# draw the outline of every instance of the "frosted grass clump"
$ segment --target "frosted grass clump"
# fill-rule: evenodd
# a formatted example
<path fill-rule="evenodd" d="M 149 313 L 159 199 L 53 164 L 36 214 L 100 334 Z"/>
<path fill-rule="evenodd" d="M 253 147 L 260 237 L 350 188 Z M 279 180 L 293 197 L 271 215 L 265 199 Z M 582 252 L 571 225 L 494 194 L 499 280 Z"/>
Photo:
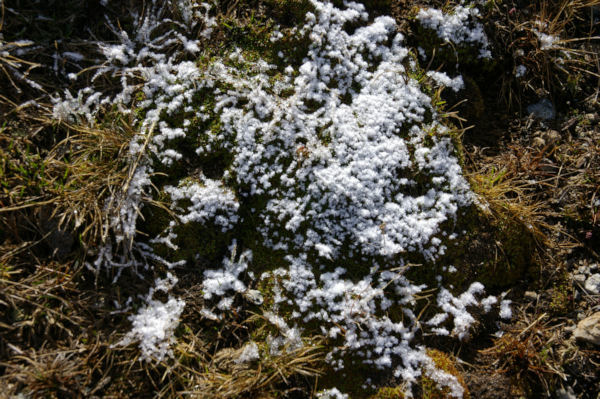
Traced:
<path fill-rule="evenodd" d="M 168 272 L 166 279 L 157 279 L 155 283 L 155 287 L 151 288 L 145 299 L 145 305 L 134 315 L 129 318 L 132 323 L 132 328 L 117 345 L 120 346 L 126 346 L 138 341 L 141 352 L 141 360 L 148 361 L 161 361 L 172 354 L 169 347 L 174 341 L 173 334 L 179 322 L 179 318 L 185 306 L 185 302 L 180 299 L 174 298 L 169 295 L 167 302 L 164 303 L 158 300 L 153 299 L 154 293 L 158 291 L 168 293 L 177 282 L 177 278 Z"/>
<path fill-rule="evenodd" d="M 160 2 L 153 0 L 142 15 L 132 14 L 133 29 L 128 33 L 107 19 L 107 24 L 119 40 L 116 44 L 96 43 L 104 61 L 91 80 L 93 84 L 100 77 L 114 79 L 120 89 L 113 95 L 106 95 L 92 86 L 82 89 L 74 96 L 67 90 L 62 97 L 53 97 L 55 119 L 92 125 L 106 108 L 115 107 L 123 114 L 131 113 L 135 93 L 138 101 L 135 106 L 143 117 L 140 121 L 141 128 L 129 145 L 130 163 L 135 167 L 129 174 L 133 177 L 126 182 L 123 192 L 118 192 L 106 201 L 105 206 L 109 218 L 106 222 L 103 246 L 98 249 L 96 261 L 89 265 L 98 271 L 104 267 L 107 271 L 119 269 L 116 279 L 124 268 L 148 267 L 148 258 L 154 258 L 149 247 L 141 249 L 134 241 L 138 216 L 146 198 L 150 198 L 150 177 L 153 172 L 150 157 L 154 153 L 166 166 L 181 161 L 182 154 L 174 148 L 166 148 L 170 141 L 187 135 L 185 129 L 170 126 L 162 119 L 162 115 L 173 115 L 189 105 L 194 94 L 203 88 L 200 72 L 193 61 L 186 61 L 188 57 L 194 58 L 200 49 L 200 40 L 187 38 L 198 36 L 206 38 L 216 22 L 208 13 L 211 7 L 208 3 L 199 4 L 186 1 L 172 1 Z M 168 17 L 169 10 L 181 7 L 183 22 Z M 203 117 L 201 112 L 192 116 Z"/>
<path fill-rule="evenodd" d="M 438 37 L 444 41 L 459 45 L 464 43 L 471 44 L 475 44 L 480 45 L 479 58 L 491 58 L 491 53 L 489 49 L 489 41 L 486 35 L 482 24 L 476 21 L 480 16 L 479 10 L 472 4 L 465 5 L 461 4 L 455 7 L 449 14 L 435 8 L 430 8 L 420 9 L 416 18 L 424 27 L 436 31 Z"/>

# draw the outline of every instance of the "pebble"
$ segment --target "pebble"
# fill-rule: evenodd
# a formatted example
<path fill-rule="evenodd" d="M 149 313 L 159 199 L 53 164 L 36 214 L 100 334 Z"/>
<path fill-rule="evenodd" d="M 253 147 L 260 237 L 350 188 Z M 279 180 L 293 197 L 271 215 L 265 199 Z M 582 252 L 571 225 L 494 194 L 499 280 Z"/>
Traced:
<path fill-rule="evenodd" d="M 540 137 L 534 137 L 532 141 L 532 146 L 535 148 L 541 149 L 542 148 L 546 145 L 546 143 L 544 139 Z"/>
<path fill-rule="evenodd" d="M 532 291 L 527 291 L 524 293 L 524 297 L 528 300 L 533 301 L 537 300 L 538 295 L 537 294 L 536 292 Z"/>
<path fill-rule="evenodd" d="M 589 292 L 596 295 L 600 294 L 600 274 L 591 274 L 593 275 L 589 276 L 585 282 L 585 284 L 584 288 Z"/>
<path fill-rule="evenodd" d="M 585 266 L 579 266 L 578 269 L 578 273 L 581 274 L 590 274 L 590 270 L 589 266 L 583 265 Z"/>
<path fill-rule="evenodd" d="M 573 333 L 573 336 L 577 339 L 581 341 L 588 342 L 596 345 L 600 345 L 600 312 L 596 312 L 590 316 L 585 318 L 578 323 L 576 328 Z"/>
<path fill-rule="evenodd" d="M 556 392 L 556 398 L 559 399 L 577 399 L 577 397 L 571 387 L 567 387 L 566 389 L 564 388 L 558 389 Z"/>
<path fill-rule="evenodd" d="M 559 132 L 555 130 L 549 130 L 543 134 L 542 137 L 545 141 L 546 143 L 551 145 L 555 144 L 559 142 L 561 138 L 561 136 Z"/>
<path fill-rule="evenodd" d="M 573 280 L 578 283 L 583 284 L 584 284 L 586 280 L 586 276 L 583 274 L 574 274 L 573 276 Z"/>

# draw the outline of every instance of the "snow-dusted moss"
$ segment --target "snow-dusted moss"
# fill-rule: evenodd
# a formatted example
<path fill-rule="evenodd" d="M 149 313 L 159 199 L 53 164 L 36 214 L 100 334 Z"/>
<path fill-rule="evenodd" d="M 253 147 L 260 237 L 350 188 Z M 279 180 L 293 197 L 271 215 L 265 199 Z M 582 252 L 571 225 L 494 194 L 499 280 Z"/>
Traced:
<path fill-rule="evenodd" d="M 442 323 L 453 323 L 452 334 L 464 339 L 473 320 L 469 307 L 491 308 L 492 300 L 482 299 L 483 285 L 474 283 L 468 291 L 455 297 L 441 285 L 437 306 L 441 313 L 425 324 L 418 321 L 416 296 L 427 287 L 406 277 L 410 259 L 417 258 L 431 265 L 446 252 L 444 227 L 455 222 L 460 210 L 472 204 L 473 198 L 454 152 L 453 142 L 418 76 L 422 74 L 390 17 L 376 17 L 370 24 L 364 6 L 350 1 L 341 10 L 330 3 L 312 0 L 303 26 L 285 33 L 309 41 L 301 62 L 286 65 L 249 57 L 243 50 L 232 50 L 207 62 L 194 62 L 192 58 L 201 51 L 199 37 L 207 37 L 214 22 L 206 11 L 208 4 L 194 9 L 192 3 L 178 2 L 182 17 L 177 30 L 155 37 L 164 22 L 161 18 L 164 8 L 155 3 L 129 34 L 114 27 L 121 43 L 99 45 L 106 62 L 97 74 L 120 79 L 121 91 L 113 96 L 100 95 L 91 88 L 55 101 L 56 118 L 78 118 L 92 124 L 107 104 L 127 112 L 135 102 L 140 130 L 129 145 L 133 177 L 127 190 L 117 194 L 119 209 L 108 226 L 112 234 L 93 266 L 99 269 L 123 268 L 156 260 L 171 267 L 183 252 L 198 262 L 204 255 L 200 248 L 189 244 L 206 237 L 186 237 L 185 233 L 213 231 L 210 236 L 224 247 L 235 240 L 223 263 L 201 270 L 203 297 L 207 304 L 200 316 L 216 320 L 233 307 L 236 294 L 256 306 L 263 303 L 263 296 L 249 288 L 259 277 L 254 258 L 277 252 L 279 263 L 259 269 L 275 297 L 265 299 L 265 317 L 278 331 L 267 340 L 273 354 L 293 345 L 302 345 L 304 329 L 327 336 L 330 344 L 327 359 L 336 370 L 348 366 L 342 359 L 355 358 L 359 362 L 392 372 L 409 387 L 425 372 L 458 398 L 463 390 L 454 376 L 438 370 L 416 338 L 421 332 L 451 334 Z M 178 174 L 163 176 L 160 188 L 174 216 L 150 242 L 167 247 L 172 253 L 160 258 L 136 234 L 138 216 L 160 171 L 178 167 Z M 165 356 L 169 340 L 157 340 L 144 332 L 146 321 L 157 319 L 171 332 L 183 305 L 170 300 L 165 304 L 153 302 L 132 320 L 134 328 L 125 341 L 141 339 L 143 352 L 158 347 L 159 359 Z M 113 251 L 121 243 L 121 251 L 142 248 L 144 257 L 137 263 L 114 262 Z M 430 72 L 431 79 L 457 90 L 461 80 Z M 228 154 L 218 173 L 209 173 L 211 154 Z M 273 42 L 290 38 L 275 30 L 268 39 Z M 218 253 L 202 260 L 215 263 Z M 172 309 L 172 319 L 161 316 Z M 288 312 L 277 314 L 285 306 Z"/>

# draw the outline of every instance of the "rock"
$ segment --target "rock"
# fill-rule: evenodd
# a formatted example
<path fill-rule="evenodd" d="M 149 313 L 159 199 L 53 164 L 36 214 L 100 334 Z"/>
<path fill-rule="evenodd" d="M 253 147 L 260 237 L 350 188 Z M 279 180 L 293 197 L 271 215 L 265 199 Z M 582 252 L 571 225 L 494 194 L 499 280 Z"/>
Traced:
<path fill-rule="evenodd" d="M 558 389 L 556 392 L 556 398 L 559 399 L 577 399 L 577 397 L 571 387 L 567 387 L 566 389 L 564 388 Z"/>
<path fill-rule="evenodd" d="M 552 145 L 556 144 L 560 141 L 561 137 L 560 133 L 558 131 L 554 130 L 549 130 L 543 134 L 542 137 L 545 141 L 548 144 Z"/>
<path fill-rule="evenodd" d="M 537 300 L 538 295 L 537 294 L 536 292 L 532 291 L 527 291 L 524 293 L 524 297 L 528 300 L 533 301 Z"/>
<path fill-rule="evenodd" d="M 532 141 L 532 146 L 535 148 L 539 149 L 543 148 L 546 144 L 545 140 L 543 138 L 539 137 L 534 137 Z"/>
<path fill-rule="evenodd" d="M 578 269 L 578 273 L 581 274 L 587 275 L 591 274 L 589 266 L 585 266 L 585 265 L 583 266 L 579 266 Z"/>
<path fill-rule="evenodd" d="M 587 342 L 597 345 L 600 345 L 600 312 L 596 312 L 590 316 L 585 318 L 578 323 L 573 335 L 576 339 Z"/>
<path fill-rule="evenodd" d="M 544 98 L 537 103 L 529 105 L 527 108 L 527 112 L 535 117 L 539 119 L 546 120 L 554 119 L 555 115 L 555 111 L 554 107 L 552 103 L 549 99 Z"/>
<path fill-rule="evenodd" d="M 574 273 L 573 278 L 574 281 L 583 285 L 584 284 L 586 280 L 586 276 L 583 274 L 575 274 Z"/>
<path fill-rule="evenodd" d="M 587 113 L 584 118 L 592 123 L 597 122 L 599 118 L 597 114 L 593 113 Z"/>
<path fill-rule="evenodd" d="M 585 284 L 584 288 L 589 292 L 592 294 L 596 294 L 596 295 L 600 294 L 600 274 L 591 274 L 593 275 L 589 276 L 585 282 Z"/>

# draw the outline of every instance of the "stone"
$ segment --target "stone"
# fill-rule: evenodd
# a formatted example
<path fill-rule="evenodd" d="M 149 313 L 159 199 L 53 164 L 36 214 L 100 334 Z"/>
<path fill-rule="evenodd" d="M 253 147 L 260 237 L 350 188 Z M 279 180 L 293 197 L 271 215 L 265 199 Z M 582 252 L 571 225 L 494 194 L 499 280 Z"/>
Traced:
<path fill-rule="evenodd" d="M 542 136 L 546 143 L 552 145 L 556 144 L 560 141 L 561 137 L 560 133 L 558 131 L 554 130 L 547 130 Z"/>
<path fill-rule="evenodd" d="M 573 278 L 574 281 L 583 285 L 584 284 L 586 280 L 586 276 L 583 274 L 575 274 L 574 273 Z"/>
<path fill-rule="evenodd" d="M 600 345 L 600 312 L 596 312 L 590 316 L 585 318 L 578 323 L 576 328 L 573 333 L 573 336 L 578 340 L 590 343 L 597 345 Z"/>
<path fill-rule="evenodd" d="M 556 392 L 556 398 L 559 399 L 577 399 L 577 397 L 571 387 L 567 387 L 566 389 L 564 388 L 558 389 Z"/>
<path fill-rule="evenodd" d="M 589 276 L 585 282 L 585 286 L 584 287 L 589 293 L 597 295 L 600 294 L 600 274 L 591 274 L 593 275 Z"/>
<path fill-rule="evenodd" d="M 535 148 L 541 149 L 542 148 L 546 145 L 546 143 L 544 139 L 540 137 L 534 137 L 532 141 L 532 146 Z"/>
<path fill-rule="evenodd" d="M 544 120 L 549 120 L 554 119 L 555 115 L 555 111 L 554 107 L 552 103 L 549 99 L 545 98 L 536 103 L 529 105 L 527 108 L 527 112 L 532 115 L 536 118 Z"/>

